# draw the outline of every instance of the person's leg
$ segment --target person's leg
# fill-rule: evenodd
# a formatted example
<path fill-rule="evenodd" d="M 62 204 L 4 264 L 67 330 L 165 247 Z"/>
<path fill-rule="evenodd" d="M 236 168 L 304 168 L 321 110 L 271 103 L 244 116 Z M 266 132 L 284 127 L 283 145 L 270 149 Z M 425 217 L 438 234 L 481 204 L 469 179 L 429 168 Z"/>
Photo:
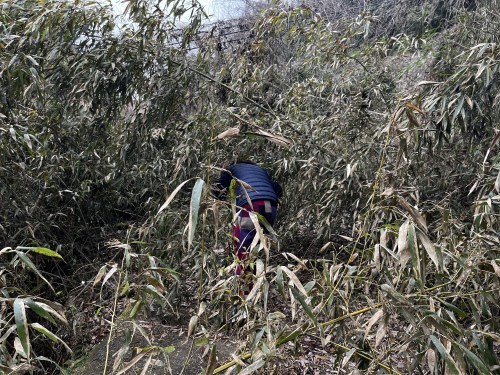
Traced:
<path fill-rule="evenodd" d="M 253 285 L 251 280 L 256 271 L 254 267 L 250 273 L 248 266 L 245 262 L 248 257 L 248 253 L 256 233 L 255 227 L 250 217 L 249 212 L 253 211 L 258 213 L 267 220 L 267 221 L 271 226 L 275 223 L 277 212 L 277 203 L 266 200 L 257 200 L 252 202 L 252 208 L 249 204 L 245 205 L 239 215 L 238 222 L 233 232 L 233 235 L 235 239 L 235 254 L 238 258 L 239 262 L 235 272 L 241 279 L 240 287 L 244 295 L 248 294 Z M 269 233 L 265 225 L 261 224 L 264 232 Z"/>
<path fill-rule="evenodd" d="M 252 276 L 247 275 L 248 265 L 245 264 L 248 257 L 248 253 L 251 244 L 255 236 L 255 229 L 249 215 L 251 211 L 251 206 L 248 204 L 242 208 L 233 231 L 235 255 L 238 259 L 238 264 L 234 273 L 240 277 L 240 295 L 243 296 L 248 294 L 252 286 L 252 282 L 246 279 Z"/>

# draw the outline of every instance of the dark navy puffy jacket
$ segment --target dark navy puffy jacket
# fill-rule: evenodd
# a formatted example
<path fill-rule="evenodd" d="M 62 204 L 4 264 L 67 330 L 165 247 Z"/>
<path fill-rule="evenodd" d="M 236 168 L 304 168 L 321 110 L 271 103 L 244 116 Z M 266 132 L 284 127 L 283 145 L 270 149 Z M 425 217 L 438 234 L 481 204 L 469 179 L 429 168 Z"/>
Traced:
<path fill-rule="evenodd" d="M 271 177 L 265 169 L 256 164 L 243 162 L 231 165 L 229 168 L 230 173 L 223 171 L 216 187 L 223 193 L 215 194 L 219 196 L 228 191 L 233 177 L 242 181 L 251 186 L 246 188 L 246 195 L 244 189 L 240 184 L 237 185 L 236 196 L 236 206 L 243 207 L 247 202 L 247 193 L 251 201 L 265 199 L 277 202 L 282 194 L 281 186 Z"/>

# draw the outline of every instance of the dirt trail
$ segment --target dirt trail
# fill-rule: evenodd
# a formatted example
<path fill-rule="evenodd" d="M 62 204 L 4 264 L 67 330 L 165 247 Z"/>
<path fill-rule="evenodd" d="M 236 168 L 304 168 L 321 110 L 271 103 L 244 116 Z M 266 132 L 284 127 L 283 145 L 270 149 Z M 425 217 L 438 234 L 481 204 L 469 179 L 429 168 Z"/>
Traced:
<path fill-rule="evenodd" d="M 202 359 L 203 349 L 193 344 L 193 340 L 187 338 L 187 325 L 173 325 L 163 324 L 160 320 L 150 320 L 138 322 L 143 333 L 136 328 L 128 347 L 126 343 L 129 336 L 134 330 L 134 325 L 130 322 L 121 322 L 117 324 L 117 328 L 110 343 L 109 350 L 108 364 L 106 374 L 115 374 L 129 364 L 133 362 L 139 352 L 147 347 L 168 347 L 172 352 L 165 356 L 163 354 L 153 355 L 148 368 L 145 374 L 152 375 L 168 374 L 177 375 L 198 375 L 206 369 L 208 358 L 208 354 Z M 106 359 L 107 345 L 107 338 L 93 348 L 83 366 L 74 371 L 72 375 L 92 375 L 103 374 Z M 237 349 L 237 342 L 221 335 L 214 343 L 217 348 L 217 359 L 220 364 L 231 360 L 231 353 Z M 124 374 L 140 374 L 147 362 L 149 356 L 147 353 L 128 370 Z M 115 358 L 123 354 L 123 363 L 113 372 L 113 365 Z"/>

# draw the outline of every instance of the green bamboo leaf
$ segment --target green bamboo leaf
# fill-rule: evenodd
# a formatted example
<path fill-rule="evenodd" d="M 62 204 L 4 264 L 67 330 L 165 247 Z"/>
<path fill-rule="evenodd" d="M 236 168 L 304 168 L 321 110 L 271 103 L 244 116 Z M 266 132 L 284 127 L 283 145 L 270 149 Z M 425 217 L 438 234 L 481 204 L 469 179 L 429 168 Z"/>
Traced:
<path fill-rule="evenodd" d="M 452 358 L 438 338 L 433 335 L 428 336 L 438 351 L 440 355 L 445 361 L 451 374 L 461 375 L 460 371 L 458 369 L 456 364 Z"/>
<path fill-rule="evenodd" d="M 415 233 L 415 226 L 411 223 L 408 227 L 408 244 L 414 269 L 417 270 L 419 269 L 418 258 L 417 252 L 418 252 Z"/>
<path fill-rule="evenodd" d="M 67 325 L 69 323 L 68 322 L 64 315 L 64 308 L 61 304 L 51 301 L 39 297 L 35 297 L 36 303 L 53 316 L 63 323 Z"/>
<path fill-rule="evenodd" d="M 140 307 L 143 305 L 143 301 L 141 300 L 137 300 L 139 301 L 136 301 L 129 315 L 130 318 L 132 319 L 136 317 L 136 316 L 139 311 Z"/>
<path fill-rule="evenodd" d="M 233 217 L 237 216 L 236 215 L 236 191 L 238 184 L 236 180 L 234 179 L 232 179 L 229 188 L 229 193 L 231 206 Z"/>
<path fill-rule="evenodd" d="M 31 326 L 32 328 L 41 333 L 47 337 L 54 342 L 56 342 L 58 341 L 57 336 L 47 329 L 40 324 L 38 323 L 32 323 Z"/>
<path fill-rule="evenodd" d="M 284 285 L 283 277 L 283 273 L 281 267 L 279 266 L 278 268 L 277 266 L 276 281 L 278 288 L 279 293 L 283 296 L 285 296 Z"/>
<path fill-rule="evenodd" d="M 490 375 L 492 373 L 491 372 L 486 365 L 478 356 L 462 345 L 458 343 L 458 345 L 463 352 L 464 352 L 465 356 L 476 369 L 477 369 L 480 374 L 486 375 Z"/>
<path fill-rule="evenodd" d="M 52 332 L 42 325 L 38 323 L 32 323 L 31 326 L 32 328 L 41 333 L 47 337 L 54 342 L 60 342 L 66 349 L 69 353 L 73 353 L 72 352 L 71 348 L 67 345 L 65 341 L 64 341 Z"/>
<path fill-rule="evenodd" d="M 217 362 L 217 353 L 216 346 L 214 345 L 210 353 L 208 363 L 204 375 L 213 375 Z"/>
<path fill-rule="evenodd" d="M 41 305 L 29 298 L 25 298 L 24 301 L 25 305 L 26 305 L 33 311 L 40 316 L 50 321 L 51 323 L 56 324 L 55 320 L 52 316 L 49 311 L 48 311 Z"/>
<path fill-rule="evenodd" d="M 263 224 L 264 226 L 271 235 L 275 241 L 277 238 L 277 234 L 264 216 L 256 212 L 255 213 L 257 216 L 259 223 Z"/>
<path fill-rule="evenodd" d="M 196 182 L 192 192 L 191 198 L 190 213 L 188 228 L 188 249 L 191 247 L 196 229 L 198 219 L 198 215 L 201 201 L 202 194 L 205 183 L 205 181 L 199 178 Z"/>
<path fill-rule="evenodd" d="M 175 346 L 170 345 L 170 346 L 163 347 L 162 349 L 165 354 L 170 354 L 174 352 L 175 350 Z"/>
<path fill-rule="evenodd" d="M 143 289 L 146 292 L 156 298 L 160 301 L 164 299 L 164 297 L 155 287 L 151 285 L 147 285 L 147 287 Z"/>
<path fill-rule="evenodd" d="M 64 260 L 62 256 L 58 253 L 50 249 L 42 247 L 33 247 L 35 248 L 31 248 L 31 251 L 36 253 L 51 257 L 57 258 L 63 260 Z"/>
<path fill-rule="evenodd" d="M 23 251 L 16 250 L 16 253 L 24 264 L 25 264 L 35 272 L 51 289 L 54 293 L 55 292 L 54 288 L 52 286 L 49 282 L 39 271 L 29 258 L 26 253 L 22 252 Z"/>
<path fill-rule="evenodd" d="M 18 337 L 20 341 L 25 354 L 29 362 L 30 356 L 30 346 L 28 326 L 26 314 L 24 301 L 22 299 L 16 298 L 13 304 L 13 308 Z"/>
<path fill-rule="evenodd" d="M 318 324 L 317 319 L 308 303 L 305 300 L 302 295 L 296 288 L 292 287 L 290 289 L 295 299 L 297 299 L 302 306 L 304 310 L 309 317 L 314 323 L 316 325 Z"/>
<path fill-rule="evenodd" d="M 281 345 L 290 341 L 293 340 L 298 337 L 303 333 L 302 329 L 298 328 L 297 329 L 291 332 L 285 334 L 278 337 L 276 344 L 277 347 L 281 346 Z"/>
<path fill-rule="evenodd" d="M 433 313 L 431 314 L 426 316 L 426 319 L 439 331 L 444 335 L 448 334 L 448 330 L 449 330 L 458 335 L 462 333 L 461 329 L 450 322 L 440 317 L 437 314 Z"/>
<path fill-rule="evenodd" d="M 459 317 L 463 319 L 464 318 L 468 315 L 462 310 L 450 303 L 449 303 L 443 299 L 438 297 L 435 298 L 442 304 L 447 307 L 455 313 L 458 314 Z"/>
<path fill-rule="evenodd" d="M 394 289 L 389 285 L 388 284 L 385 284 L 381 285 L 381 290 L 388 294 L 391 297 L 396 301 L 400 303 L 405 305 L 409 305 L 409 301 L 401 294 Z"/>

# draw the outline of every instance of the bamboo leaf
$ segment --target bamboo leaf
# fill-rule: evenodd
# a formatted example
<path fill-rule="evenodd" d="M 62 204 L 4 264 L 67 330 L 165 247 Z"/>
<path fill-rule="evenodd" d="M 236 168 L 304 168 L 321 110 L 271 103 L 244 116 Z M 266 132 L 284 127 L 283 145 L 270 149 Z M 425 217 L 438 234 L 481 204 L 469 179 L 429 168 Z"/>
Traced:
<path fill-rule="evenodd" d="M 385 319 L 383 319 L 379 326 L 378 330 L 377 328 L 375 343 L 375 347 L 378 347 L 386 335 L 387 333 L 387 323 Z"/>
<path fill-rule="evenodd" d="M 234 128 L 230 128 L 223 132 L 217 135 L 216 139 L 222 139 L 230 137 L 233 137 L 239 134 L 240 130 L 239 128 L 233 127 Z"/>
<path fill-rule="evenodd" d="M 489 375 L 492 373 L 491 372 L 487 366 L 478 356 L 462 345 L 458 343 L 458 345 L 463 352 L 464 352 L 465 356 L 479 372 L 481 374 L 485 375 Z"/>
<path fill-rule="evenodd" d="M 442 269 L 442 260 L 443 262 L 442 254 L 440 257 L 438 254 L 435 247 L 426 234 L 419 230 L 418 229 L 417 234 L 417 235 L 424 248 L 432 261 L 435 265 L 437 269 L 438 270 Z"/>
<path fill-rule="evenodd" d="M 249 216 L 254 226 L 256 233 L 252 241 L 252 243 L 250 247 L 251 249 L 260 241 L 261 244 L 264 249 L 264 250 L 266 257 L 266 263 L 269 259 L 269 248 L 267 242 L 268 242 L 264 236 L 264 233 L 260 224 L 259 221 L 257 214 L 254 212 L 249 212 Z"/>
<path fill-rule="evenodd" d="M 284 266 L 280 266 L 280 267 L 287 275 L 295 286 L 303 295 L 307 297 L 308 296 L 307 292 L 300 281 L 294 273 L 286 267 Z"/>
<path fill-rule="evenodd" d="M 40 316 L 50 321 L 51 323 L 56 324 L 56 322 L 48 310 L 44 308 L 45 306 L 49 307 L 47 305 L 43 306 L 43 304 L 39 304 L 29 298 L 25 298 L 24 301 L 25 305 L 26 305 L 32 310 Z"/>
<path fill-rule="evenodd" d="M 440 355 L 445 361 L 448 366 L 449 371 L 454 375 L 461 375 L 460 371 L 458 369 L 456 364 L 441 342 L 440 342 L 438 338 L 433 335 L 430 335 L 429 337 L 431 341 L 437 350 Z"/>
<path fill-rule="evenodd" d="M 5 345 L 4 343 L 9 337 L 17 328 L 16 325 L 12 325 L 9 329 L 6 330 L 0 338 L 0 345 Z"/>
<path fill-rule="evenodd" d="M 217 362 L 217 353 L 216 346 L 214 345 L 211 350 L 209 357 L 208 363 L 204 375 L 213 375 Z"/>
<path fill-rule="evenodd" d="M 100 282 L 106 273 L 107 265 L 106 263 L 105 265 L 101 266 L 101 267 L 98 272 L 94 280 L 93 285 L 94 286 Z"/>
<path fill-rule="evenodd" d="M 198 216 L 201 200 L 203 190 L 205 183 L 203 179 L 198 179 L 196 182 L 192 192 L 191 198 L 190 211 L 189 221 L 188 228 L 188 249 L 191 247 L 194 237 L 198 220 Z"/>
<path fill-rule="evenodd" d="M 68 345 L 61 339 L 56 335 L 46 328 L 40 324 L 38 323 L 32 323 L 31 326 L 32 328 L 41 333 L 47 337 L 54 342 L 59 342 L 63 344 L 67 350 L 68 352 L 72 353 L 72 351 Z"/>
<path fill-rule="evenodd" d="M 406 212 L 408 212 L 415 222 L 420 229 L 425 233 L 428 231 L 426 223 L 424 218 L 418 210 L 414 207 L 409 204 L 404 198 L 400 197 L 398 197 L 398 201 L 400 205 L 404 208 Z"/>
<path fill-rule="evenodd" d="M 415 232 L 415 228 L 413 224 L 410 224 L 408 228 L 408 240 L 409 248 L 413 265 L 419 279 L 421 278 L 420 271 L 419 259 L 417 243 L 416 242 Z"/>
<path fill-rule="evenodd" d="M 430 373 L 433 374 L 435 373 L 435 369 L 437 361 L 436 360 L 436 355 L 435 351 L 431 348 L 430 348 L 426 351 L 426 355 L 427 363 Z"/>
<path fill-rule="evenodd" d="M 146 351 L 142 351 L 144 352 L 141 352 L 132 359 L 132 360 L 125 364 L 125 365 L 126 366 L 116 373 L 116 375 L 120 375 L 125 373 L 138 363 L 148 352 Z"/>
<path fill-rule="evenodd" d="M 22 252 L 23 251 L 15 250 L 16 253 L 24 264 L 25 264 L 31 269 L 49 286 L 54 293 L 55 291 L 54 289 L 48 280 L 44 277 L 43 276 L 29 258 L 26 253 Z"/>
<path fill-rule="evenodd" d="M 285 296 L 284 286 L 283 279 L 283 273 L 281 267 L 277 267 L 276 276 L 276 281 L 279 293 L 283 296 Z"/>
<path fill-rule="evenodd" d="M 183 182 L 179 185 L 174 190 L 169 196 L 163 205 L 161 206 L 156 215 L 160 214 L 165 208 L 167 208 L 170 203 L 183 186 L 188 182 L 192 180 L 193 179 L 189 179 Z"/>
<path fill-rule="evenodd" d="M 408 247 L 408 230 L 409 222 L 408 220 L 403 223 L 399 229 L 398 238 L 397 244 L 398 248 L 399 259 L 401 267 L 404 268 L 411 257 Z"/>
<path fill-rule="evenodd" d="M 199 317 L 196 315 L 195 315 L 191 317 L 190 320 L 188 327 L 188 337 L 189 337 L 193 334 L 198 322 Z"/>
<path fill-rule="evenodd" d="M 497 264 L 495 260 L 491 260 L 491 264 L 497 277 L 500 277 L 500 268 Z"/>
<path fill-rule="evenodd" d="M 426 85 L 439 85 L 443 83 L 444 82 L 432 81 L 421 81 L 417 83 L 417 86 Z"/>
<path fill-rule="evenodd" d="M 377 310 L 375 313 L 369 320 L 366 324 L 365 335 L 364 333 L 364 337 L 365 341 L 372 327 L 384 314 L 382 309 Z"/>
<path fill-rule="evenodd" d="M 15 337 L 14 340 L 14 348 L 17 354 L 24 358 L 27 358 L 27 355 L 19 338 L 20 337 Z M 11 373 L 9 370 L 9 374 Z M 3 372 L 2 375 L 4 375 Z"/>
<path fill-rule="evenodd" d="M 31 248 L 32 253 L 33 252 L 47 256 L 57 258 L 63 260 L 64 260 L 62 256 L 58 253 L 50 249 L 42 247 L 35 247 Z"/>
<path fill-rule="evenodd" d="M 24 352 L 29 362 L 30 356 L 30 342 L 29 337 L 28 324 L 26 314 L 24 301 L 17 297 L 14 301 L 13 306 L 14 316 L 17 330 L 17 334 L 22 346 Z"/>
<path fill-rule="evenodd" d="M 264 362 L 266 361 L 262 358 L 258 360 L 252 363 L 252 364 L 248 366 L 239 373 L 239 375 L 248 375 L 253 373 L 262 367 L 263 367 L 266 362 Z"/>
<path fill-rule="evenodd" d="M 118 268 L 117 264 L 113 264 L 111 269 L 108 271 L 103 280 L 103 282 L 101 286 L 101 290 L 106 283 L 113 275 L 118 269 Z"/>
<path fill-rule="evenodd" d="M 398 302 L 405 305 L 408 305 L 408 300 L 402 295 L 389 285 L 388 284 L 385 284 L 381 285 L 381 290 L 388 294 L 391 297 Z"/>
<path fill-rule="evenodd" d="M 276 346 L 280 346 L 285 343 L 293 340 L 298 337 L 303 333 L 301 329 L 297 329 L 293 331 L 282 335 L 283 336 L 279 336 L 277 340 Z"/>
<path fill-rule="evenodd" d="M 155 287 L 151 285 L 147 285 L 143 290 L 147 293 L 151 295 L 159 301 L 161 301 L 165 299 L 165 298 Z"/>
<path fill-rule="evenodd" d="M 283 136 L 279 135 L 273 134 L 261 128 L 257 128 L 254 132 L 249 132 L 245 134 L 261 136 L 266 138 L 272 142 L 284 147 L 290 147 L 293 143 L 291 140 Z"/>
<path fill-rule="evenodd" d="M 140 308 L 143 304 L 143 301 L 141 300 L 137 300 L 139 301 L 136 301 L 131 311 L 130 312 L 129 317 L 132 319 L 134 319 L 136 316 Z"/>
<path fill-rule="evenodd" d="M 297 289 L 292 287 L 293 288 L 290 288 L 293 295 L 299 302 L 302 306 L 304 310 L 309 317 L 314 323 L 316 325 L 318 324 L 317 319 L 308 303 L 307 303 L 303 297 L 298 291 Z"/>

